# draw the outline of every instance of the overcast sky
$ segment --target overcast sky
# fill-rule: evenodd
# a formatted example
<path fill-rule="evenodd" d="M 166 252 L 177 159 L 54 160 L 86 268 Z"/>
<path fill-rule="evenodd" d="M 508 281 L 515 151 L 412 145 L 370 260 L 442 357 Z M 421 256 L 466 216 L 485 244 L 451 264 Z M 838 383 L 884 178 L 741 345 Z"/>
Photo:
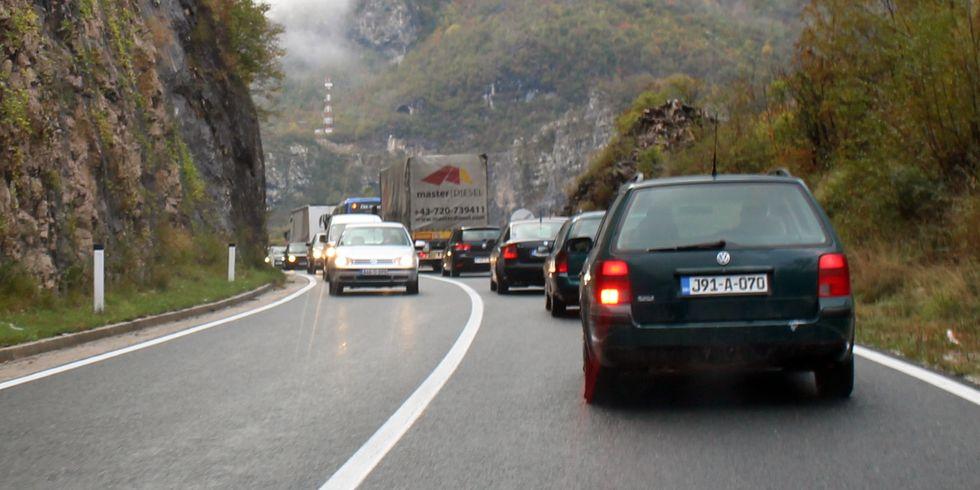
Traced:
<path fill-rule="evenodd" d="M 287 62 L 300 62 L 311 67 L 334 66 L 352 61 L 350 47 L 345 38 L 347 14 L 355 0 L 265 0 L 271 5 L 270 18 L 286 27 L 281 39 L 282 46 L 287 52 Z"/>

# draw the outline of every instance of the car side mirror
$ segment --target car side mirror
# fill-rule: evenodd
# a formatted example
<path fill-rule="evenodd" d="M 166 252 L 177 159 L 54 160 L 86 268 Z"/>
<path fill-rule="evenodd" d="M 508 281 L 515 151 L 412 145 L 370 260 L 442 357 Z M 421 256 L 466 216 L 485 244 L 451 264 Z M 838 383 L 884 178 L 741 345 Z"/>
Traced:
<path fill-rule="evenodd" d="M 594 246 L 592 238 L 588 237 L 576 237 L 578 238 L 573 238 L 567 241 L 565 247 L 564 247 L 566 251 L 576 253 L 588 253 Z"/>
<path fill-rule="evenodd" d="M 427 245 L 426 241 L 422 240 L 416 240 L 414 243 L 414 248 L 417 250 L 423 250 L 426 246 Z"/>

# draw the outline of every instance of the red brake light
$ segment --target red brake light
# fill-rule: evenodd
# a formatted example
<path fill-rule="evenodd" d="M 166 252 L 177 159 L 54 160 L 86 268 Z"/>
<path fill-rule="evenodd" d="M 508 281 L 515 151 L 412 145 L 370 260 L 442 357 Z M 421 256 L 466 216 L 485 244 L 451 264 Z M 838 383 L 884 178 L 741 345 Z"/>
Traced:
<path fill-rule="evenodd" d="M 518 258 L 517 247 L 516 245 L 508 245 L 502 248 L 502 255 L 505 260 L 512 260 Z"/>
<path fill-rule="evenodd" d="M 456 243 L 454 246 L 454 250 L 457 251 L 463 252 L 468 251 L 471 249 L 471 245 L 464 243 Z"/>
<path fill-rule="evenodd" d="M 819 297 L 836 297 L 849 296 L 851 292 L 848 263 L 845 255 L 836 253 L 821 255 L 819 262 L 819 268 L 818 291 Z"/>
<path fill-rule="evenodd" d="M 596 289 L 599 302 L 603 305 L 622 305 L 629 304 L 631 300 L 631 286 L 628 274 L 628 265 L 625 261 L 611 260 L 602 263 L 599 269 L 600 273 L 596 279 Z"/>
<path fill-rule="evenodd" d="M 555 266 L 557 274 L 568 274 L 568 264 L 567 255 L 563 252 L 558 254 L 555 258 Z"/>
<path fill-rule="evenodd" d="M 601 272 L 602 276 L 609 277 L 619 277 L 628 275 L 628 266 L 626 262 L 617 260 L 612 260 L 603 262 Z"/>

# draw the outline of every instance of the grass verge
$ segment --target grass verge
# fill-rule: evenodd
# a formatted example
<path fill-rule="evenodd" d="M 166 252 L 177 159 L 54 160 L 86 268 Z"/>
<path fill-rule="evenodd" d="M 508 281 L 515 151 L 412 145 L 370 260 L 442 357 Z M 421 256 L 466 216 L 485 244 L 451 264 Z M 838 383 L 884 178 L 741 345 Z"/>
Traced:
<path fill-rule="evenodd" d="M 980 264 L 970 259 L 957 264 L 918 264 L 897 254 L 864 251 L 851 254 L 854 288 L 858 303 L 857 316 L 857 342 L 908 358 L 935 369 L 964 378 L 975 384 L 980 384 Z"/>
<path fill-rule="evenodd" d="M 177 310 L 224 299 L 270 283 L 281 285 L 285 279 L 281 272 L 270 267 L 244 268 L 237 272 L 235 282 L 228 282 L 224 271 L 211 267 L 198 268 L 187 268 L 168 280 L 165 288 L 142 290 L 136 288 L 120 286 L 114 289 L 112 283 L 106 284 L 106 308 L 104 314 L 93 313 L 91 296 L 79 294 L 65 297 L 16 312 L 0 312 L 0 347 L 38 340 L 63 334 L 91 329 L 96 327 Z"/>

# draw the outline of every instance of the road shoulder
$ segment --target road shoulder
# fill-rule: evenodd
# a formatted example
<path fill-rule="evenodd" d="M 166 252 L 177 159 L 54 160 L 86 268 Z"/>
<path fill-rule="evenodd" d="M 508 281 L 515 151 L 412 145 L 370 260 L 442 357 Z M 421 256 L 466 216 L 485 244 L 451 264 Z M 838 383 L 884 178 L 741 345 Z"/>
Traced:
<path fill-rule="evenodd" d="M 18 378 L 90 357 L 113 351 L 180 331 L 261 307 L 279 300 L 297 291 L 308 284 L 306 278 L 299 275 L 289 274 L 283 288 L 269 290 L 255 297 L 230 307 L 160 324 L 67 347 L 0 363 L 0 382 Z"/>

